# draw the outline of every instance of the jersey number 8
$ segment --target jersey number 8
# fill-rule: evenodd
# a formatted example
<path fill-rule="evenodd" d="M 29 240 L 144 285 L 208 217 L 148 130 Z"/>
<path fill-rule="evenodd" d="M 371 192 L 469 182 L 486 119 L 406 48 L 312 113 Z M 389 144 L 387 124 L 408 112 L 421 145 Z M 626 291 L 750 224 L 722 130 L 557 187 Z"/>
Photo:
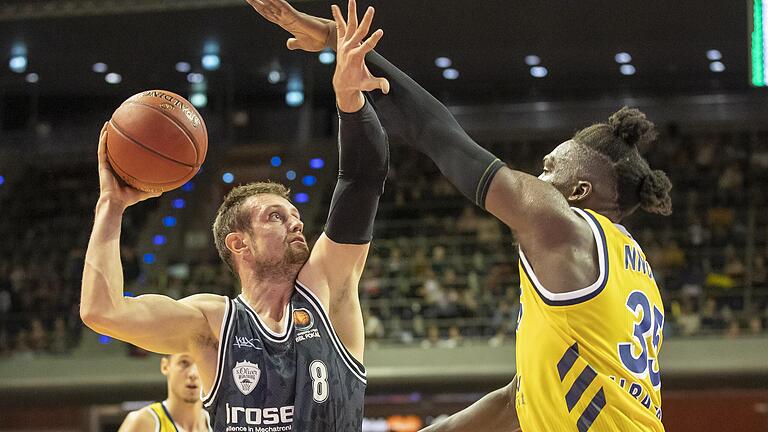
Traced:
<path fill-rule="evenodd" d="M 318 360 L 315 360 L 310 363 L 309 371 L 312 382 L 313 392 L 313 400 L 318 403 L 326 402 L 329 392 L 327 366 L 322 361 Z"/>

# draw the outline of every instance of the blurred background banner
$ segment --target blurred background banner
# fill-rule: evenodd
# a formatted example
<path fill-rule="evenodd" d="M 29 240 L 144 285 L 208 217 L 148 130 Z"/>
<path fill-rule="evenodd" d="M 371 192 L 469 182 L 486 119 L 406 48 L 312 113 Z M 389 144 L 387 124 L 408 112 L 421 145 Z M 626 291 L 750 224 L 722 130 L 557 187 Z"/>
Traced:
<path fill-rule="evenodd" d="M 234 185 L 269 178 L 289 185 L 311 241 L 321 233 L 337 172 L 337 120 L 331 84 L 335 55 L 330 51 L 310 54 L 285 50 L 286 34 L 260 18 L 243 0 L 4 0 L 0 6 L 0 431 L 116 431 L 126 412 L 163 397 L 165 386 L 156 356 L 85 329 L 78 315 L 81 272 L 97 194 L 96 149 L 99 130 L 122 100 L 144 89 L 165 88 L 189 99 L 204 116 L 211 137 L 204 169 L 183 187 L 128 209 L 123 227 L 122 252 L 127 294 L 162 293 L 177 298 L 206 291 L 234 297 L 239 289 L 217 256 L 209 229 L 222 196 Z M 642 109 L 661 131 L 657 142 L 642 149 L 652 167 L 666 170 L 674 184 L 672 217 L 635 214 L 625 224 L 646 251 L 664 299 L 667 319 L 661 356 L 665 425 L 669 431 L 768 431 L 768 94 L 766 88 L 768 0 L 628 1 L 381 0 L 360 2 L 377 8 L 375 25 L 386 30 L 378 50 L 446 104 L 470 135 L 513 167 L 538 176 L 542 157 L 580 128 L 602 120 L 625 104 Z M 509 382 L 515 373 L 514 334 L 520 304 L 516 241 L 507 228 L 463 199 L 427 158 L 401 145 L 393 145 L 390 175 L 379 210 L 374 241 L 360 290 L 365 316 L 369 381 L 364 432 L 413 431 Z M 306 13 L 329 16 L 331 1 L 293 1 Z"/>

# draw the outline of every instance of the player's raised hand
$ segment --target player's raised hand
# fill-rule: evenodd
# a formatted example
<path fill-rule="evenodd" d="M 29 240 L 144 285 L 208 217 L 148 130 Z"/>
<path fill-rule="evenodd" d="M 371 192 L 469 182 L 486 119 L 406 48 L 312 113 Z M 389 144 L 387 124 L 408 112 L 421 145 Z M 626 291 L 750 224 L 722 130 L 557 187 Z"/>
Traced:
<path fill-rule="evenodd" d="M 389 92 L 390 85 L 387 79 L 375 77 L 371 74 L 365 63 L 365 55 L 374 49 L 383 35 L 383 29 L 376 30 L 369 38 L 365 39 L 370 30 L 375 11 L 373 7 L 368 8 L 362 20 L 358 23 L 355 0 L 350 0 L 348 6 L 348 21 L 345 21 L 340 9 L 336 4 L 331 7 L 337 29 L 337 56 L 333 84 L 341 111 L 353 112 L 361 108 L 363 103 L 361 91 L 381 90 L 385 94 Z"/>
<path fill-rule="evenodd" d="M 294 36 L 288 39 L 286 45 L 290 50 L 302 50 L 312 52 L 320 51 L 326 48 L 335 48 L 336 41 L 335 32 L 335 25 L 333 21 L 301 13 L 294 8 L 285 0 L 246 0 L 258 13 L 271 22 L 276 24 Z"/>
<path fill-rule="evenodd" d="M 106 122 L 101 131 L 98 148 L 98 162 L 100 189 L 100 198 L 109 199 L 127 207 L 149 198 L 160 196 L 161 192 L 144 192 L 127 185 L 118 178 L 114 173 L 109 163 L 107 156 L 107 141 L 108 135 Z"/>

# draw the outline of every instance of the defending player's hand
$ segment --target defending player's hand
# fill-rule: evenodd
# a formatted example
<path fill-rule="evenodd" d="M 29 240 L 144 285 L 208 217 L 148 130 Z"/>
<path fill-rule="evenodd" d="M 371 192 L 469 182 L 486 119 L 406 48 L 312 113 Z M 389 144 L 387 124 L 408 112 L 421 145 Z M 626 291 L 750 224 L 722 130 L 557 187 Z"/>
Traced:
<path fill-rule="evenodd" d="M 144 192 L 131 187 L 122 182 L 114 173 L 107 159 L 107 153 L 106 149 L 108 133 L 106 123 L 101 131 L 98 148 L 98 157 L 100 192 L 100 198 L 113 200 L 125 207 L 127 207 L 149 198 L 160 196 L 161 192 Z"/>
<path fill-rule="evenodd" d="M 387 79 L 374 77 L 370 72 L 365 63 L 365 55 L 373 50 L 383 35 L 383 29 L 376 30 L 369 38 L 364 40 L 370 30 L 375 11 L 373 7 L 368 8 L 362 20 L 358 25 L 355 0 L 350 0 L 348 6 L 348 22 L 345 21 L 337 4 L 332 6 L 332 11 L 337 27 L 337 57 L 333 83 L 340 109 L 349 112 L 359 110 L 363 104 L 361 91 L 381 90 L 385 94 L 389 92 L 390 85 Z M 359 103 L 354 104 L 353 109 L 345 108 L 341 103 L 343 98 L 354 98 L 359 98 Z"/>
<path fill-rule="evenodd" d="M 312 16 L 299 12 L 285 0 L 246 0 L 261 16 L 276 24 L 293 35 L 293 38 L 289 38 L 286 44 L 288 49 L 315 52 L 328 48 L 335 48 L 336 40 L 335 32 L 336 27 L 333 21 Z"/>

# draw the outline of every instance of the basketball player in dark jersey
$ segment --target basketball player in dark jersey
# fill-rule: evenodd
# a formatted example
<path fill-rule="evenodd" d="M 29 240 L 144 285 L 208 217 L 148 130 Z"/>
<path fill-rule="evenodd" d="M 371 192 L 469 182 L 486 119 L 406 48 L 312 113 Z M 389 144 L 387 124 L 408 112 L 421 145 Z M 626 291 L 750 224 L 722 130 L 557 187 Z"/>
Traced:
<path fill-rule="evenodd" d="M 638 150 L 638 144 L 655 138 L 654 125 L 637 109 L 622 108 L 606 121 L 584 128 L 545 157 L 539 178 L 507 168 L 499 159 L 479 146 L 466 134 L 444 106 L 410 78 L 373 51 L 366 56 L 373 72 L 390 79 L 391 94 L 375 98 L 376 110 L 391 139 L 412 146 L 432 159 L 444 175 L 472 202 L 496 216 L 512 230 L 520 244 L 522 304 L 517 341 L 517 379 L 441 423 L 427 428 L 431 431 L 514 431 L 518 418 L 523 431 L 664 431 L 661 421 L 660 370 L 658 355 L 663 337 L 664 309 L 652 271 L 640 246 L 619 223 L 640 208 L 650 213 L 671 214 L 670 182 L 664 172 L 651 169 Z M 285 0 L 247 0 L 263 16 L 293 34 L 287 48 L 309 50 L 333 47 L 335 23 L 295 11 Z M 338 22 L 338 6 L 332 10 Z"/>
<path fill-rule="evenodd" d="M 211 432 L 209 413 L 202 409 L 202 402 L 200 398 L 201 386 L 198 369 L 192 357 L 185 353 L 171 355 L 166 355 L 161 358 L 161 371 L 167 380 L 167 398 L 163 401 L 151 404 L 143 408 L 129 413 L 124 420 L 118 432 L 145 432 L 149 431 L 160 432 Z"/>
<path fill-rule="evenodd" d="M 290 203 L 287 188 L 273 183 L 255 183 L 234 188 L 224 199 L 212 228 L 219 255 L 237 277 L 243 290 L 235 300 L 212 294 L 197 294 L 178 301 L 162 295 L 124 297 L 119 248 L 121 220 L 126 207 L 158 195 L 131 189 L 118 181 L 106 160 L 107 134 L 103 129 L 99 145 L 100 196 L 95 211 L 95 221 L 86 256 L 80 312 L 83 320 L 93 330 L 159 353 L 190 353 L 198 366 L 204 391 L 204 407 L 211 415 L 214 431 L 308 432 L 358 431 L 362 428 L 363 400 L 367 377 L 363 365 L 364 333 L 362 315 L 357 292 L 372 236 L 372 225 L 388 169 L 388 141 L 373 109 L 360 92 L 387 88 L 386 80 L 372 78 L 364 64 L 364 55 L 375 47 L 381 31 L 367 39 L 372 15 L 358 23 L 356 19 L 338 33 L 339 54 L 333 82 L 340 116 L 338 181 L 331 203 L 325 230 L 310 252 L 298 210 Z"/>

